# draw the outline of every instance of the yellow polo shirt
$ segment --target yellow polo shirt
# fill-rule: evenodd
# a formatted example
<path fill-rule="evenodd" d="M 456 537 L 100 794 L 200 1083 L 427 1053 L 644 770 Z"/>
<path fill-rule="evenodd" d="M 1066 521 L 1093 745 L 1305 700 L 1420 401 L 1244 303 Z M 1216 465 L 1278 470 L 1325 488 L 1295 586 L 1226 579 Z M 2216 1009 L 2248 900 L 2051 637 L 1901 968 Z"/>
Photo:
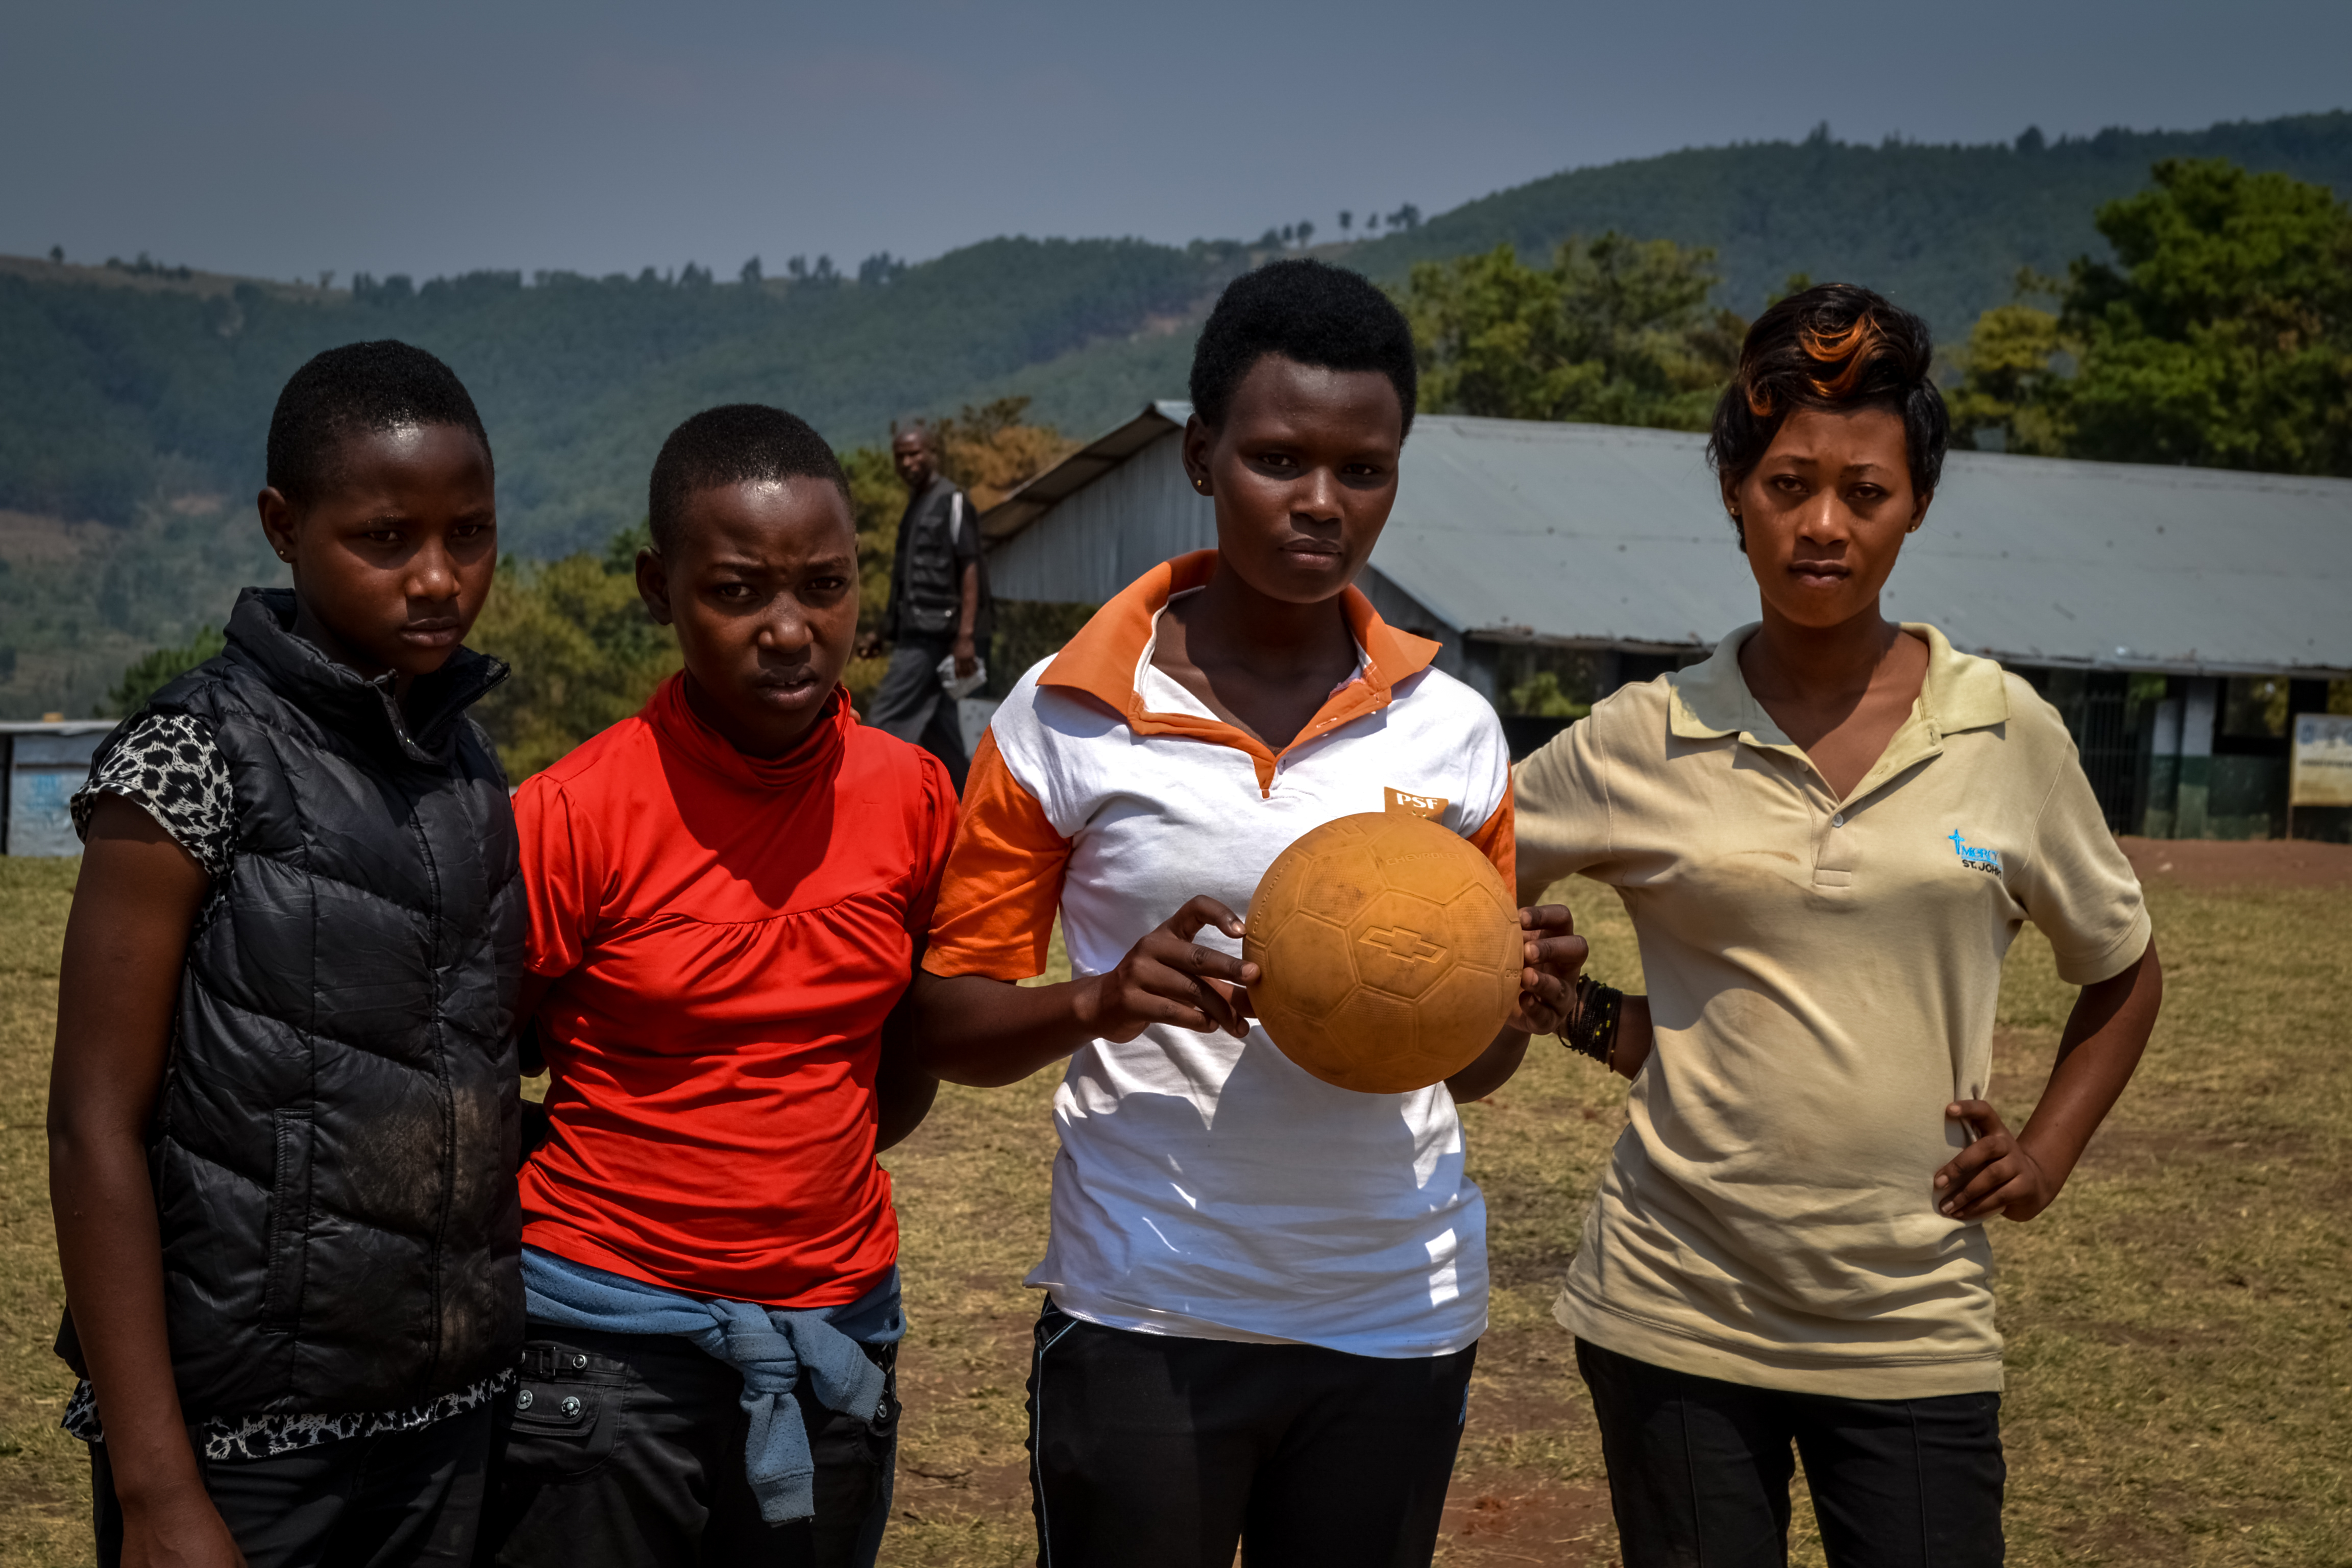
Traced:
<path fill-rule="evenodd" d="M 2061 976 L 2078 985 L 2114 976 L 2140 958 L 2151 934 L 2139 885 L 2105 823 L 2063 721 L 2025 682 L 1990 660 L 1957 653 L 1933 626 L 1906 625 L 1930 649 L 1922 693 L 1881 759 L 1842 801 L 1748 691 L 1736 653 L 1755 626 L 1734 631 L 1705 663 L 1618 692 L 1516 770 L 1518 872 L 1523 896 L 1572 872 L 1615 887 L 1636 927 L 1656 1041 L 1630 1093 L 1630 1119 L 1593 1204 L 1555 1315 L 1580 1338 L 1647 1363 L 1747 1384 L 1859 1398 L 1917 1398 L 2001 1387 L 1989 1246 L 1982 1228 L 1938 1215 L 1931 1177 L 1964 1142 L 1943 1108 L 1987 1089 L 2000 967 L 2021 922 L 2032 921 L 2053 942 Z"/>

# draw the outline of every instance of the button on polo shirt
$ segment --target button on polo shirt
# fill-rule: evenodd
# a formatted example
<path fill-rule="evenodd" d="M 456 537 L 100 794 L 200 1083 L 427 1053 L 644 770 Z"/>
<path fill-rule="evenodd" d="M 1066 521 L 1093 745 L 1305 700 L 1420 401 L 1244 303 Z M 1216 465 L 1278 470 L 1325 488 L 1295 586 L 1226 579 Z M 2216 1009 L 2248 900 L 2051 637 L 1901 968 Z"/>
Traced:
<path fill-rule="evenodd" d="M 2001 961 L 2028 920 L 2050 937 L 2062 977 L 2079 985 L 2115 976 L 2140 958 L 2151 932 L 2137 882 L 2108 830 L 2061 719 L 2023 680 L 1913 624 L 1930 652 L 1920 697 L 1878 763 L 1841 799 L 1750 694 L 1737 661 L 1744 626 L 1701 665 L 1615 694 L 1516 771 L 1522 895 L 1575 871 L 1616 889 L 1640 939 L 1655 1037 L 1555 1314 L 1580 1338 L 1653 1363 L 1737 1383 L 1852 1397 L 1906 1398 L 1998 1389 L 2002 1379 L 1984 1230 L 1937 1213 L 1932 1175 L 1963 1142 L 1943 1107 L 1987 1090 Z"/>

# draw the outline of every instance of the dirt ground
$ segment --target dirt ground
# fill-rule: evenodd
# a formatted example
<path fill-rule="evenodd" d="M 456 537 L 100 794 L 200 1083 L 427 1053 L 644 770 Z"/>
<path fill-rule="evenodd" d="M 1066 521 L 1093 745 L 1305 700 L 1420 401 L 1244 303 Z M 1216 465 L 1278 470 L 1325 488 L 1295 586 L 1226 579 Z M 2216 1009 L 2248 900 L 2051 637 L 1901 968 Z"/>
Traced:
<path fill-rule="evenodd" d="M 2352 851 L 2329 845 L 2127 843 L 2164 933 L 2197 932 L 2167 944 L 2168 1016 L 2140 1075 L 2052 1214 L 2030 1226 L 1999 1226 L 2003 1331 L 2010 1342 L 2011 1561 L 2024 1563 L 2351 1563 L 2352 1386 L 2352 1343 L 2337 1304 L 2352 1259 L 2340 1195 L 2352 1192 L 2352 1077 L 2340 1065 L 2351 1040 L 2334 999 L 2352 974 Z M 1007 1092 L 948 1091 L 929 1124 L 890 1160 L 899 1185 L 913 1330 L 900 1365 L 909 1390 L 889 1563 L 951 1568 L 1034 1562 L 1020 1406 L 1035 1297 L 1015 1283 L 1043 1246 L 1040 1189 L 1052 1158 L 1049 1074 Z M 1481 1345 L 1464 1450 L 1450 1489 L 1438 1562 L 1600 1568 L 1618 1563 L 1594 1422 L 1549 1303 L 1599 1168 L 1622 1123 L 1622 1091 L 1552 1053 L 1464 1115 L 1474 1170 L 1489 1200 L 1494 1325 Z M 2005 976 L 1992 1095 L 2016 1125 L 2029 1113 L 2048 1073 L 2072 992 L 2057 982 L 2046 944 L 2029 931 Z M 1604 978 L 1632 987 L 1640 971 L 1623 914 L 1589 884 L 1568 885 Z M 1819 1538 L 1800 1488 L 1790 1561 L 1820 1564 Z"/>
<path fill-rule="evenodd" d="M 2314 845 L 2126 842 L 2148 887 L 2168 973 L 2165 1016 L 2136 1081 L 2048 1215 L 1994 1230 L 2007 1373 L 2010 1561 L 2020 1565 L 2352 1565 L 2352 848 Z M 1042 1251 L 1054 1145 L 1051 1072 L 1005 1090 L 946 1089 L 928 1124 L 887 1159 L 897 1187 L 911 1330 L 900 1364 L 907 1409 L 894 1517 L 882 1560 L 892 1568 L 1010 1568 L 1035 1561 L 1023 1451 L 1023 1385 L 1037 1297 L 1019 1281 Z M 1555 1049 L 1464 1116 L 1473 1174 L 1487 1194 L 1493 1298 L 1437 1561 L 1604 1568 L 1617 1561 L 1599 1445 L 1568 1341 L 1549 1310 L 1592 1188 L 1623 1121 L 1623 1088 Z M 55 1425 L 72 1380 L 48 1352 L 60 1301 L 39 1137 L 68 864 L 0 860 L 0 1568 L 79 1568 L 89 1562 L 85 1458 Z M 2073 993 L 2058 982 L 2046 942 L 2028 931 L 2004 973 L 1992 1096 L 2015 1126 L 2040 1093 Z M 1568 884 L 1604 980 L 1637 988 L 1640 964 L 1624 914 L 1598 888 Z M 1819 1568 L 1819 1542 L 1800 1487 L 1790 1561 Z"/>
<path fill-rule="evenodd" d="M 2124 836 L 2118 840 L 2144 884 L 2160 883 L 2199 889 L 2238 888 L 2301 888 L 2331 889 L 2352 888 L 2352 846 L 2298 840 L 2258 840 L 2239 842 L 2150 839 Z"/>

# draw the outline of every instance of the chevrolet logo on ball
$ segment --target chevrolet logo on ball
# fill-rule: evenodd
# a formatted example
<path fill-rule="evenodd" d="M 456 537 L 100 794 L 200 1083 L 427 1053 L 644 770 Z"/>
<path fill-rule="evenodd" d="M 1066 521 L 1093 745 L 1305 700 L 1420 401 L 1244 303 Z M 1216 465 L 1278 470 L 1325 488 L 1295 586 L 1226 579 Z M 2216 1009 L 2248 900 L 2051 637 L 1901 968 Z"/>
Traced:
<path fill-rule="evenodd" d="M 1445 955 L 1445 948 L 1430 941 L 1420 933 L 1404 928 L 1380 928 L 1366 932 L 1360 940 L 1364 944 L 1379 948 L 1402 960 L 1411 963 L 1436 961 Z"/>

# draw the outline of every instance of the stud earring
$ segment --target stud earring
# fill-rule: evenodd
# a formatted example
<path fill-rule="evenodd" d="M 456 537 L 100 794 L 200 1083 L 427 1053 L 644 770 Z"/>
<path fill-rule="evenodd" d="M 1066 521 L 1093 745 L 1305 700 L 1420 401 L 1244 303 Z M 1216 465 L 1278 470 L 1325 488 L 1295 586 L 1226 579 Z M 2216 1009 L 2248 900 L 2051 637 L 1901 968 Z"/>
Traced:
<path fill-rule="evenodd" d="M 1203 495 L 1208 494 L 1208 485 L 1207 480 L 1196 478 L 1192 482 L 1196 491 Z"/>

